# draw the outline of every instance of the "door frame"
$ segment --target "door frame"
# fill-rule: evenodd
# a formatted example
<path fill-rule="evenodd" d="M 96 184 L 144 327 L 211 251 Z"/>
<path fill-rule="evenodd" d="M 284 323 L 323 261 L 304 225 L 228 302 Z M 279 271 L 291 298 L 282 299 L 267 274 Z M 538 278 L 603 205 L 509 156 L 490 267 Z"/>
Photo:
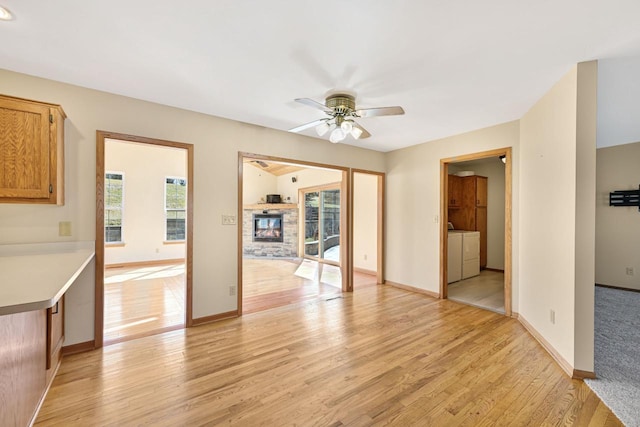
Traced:
<path fill-rule="evenodd" d="M 493 157 L 505 156 L 505 239 L 504 244 L 505 248 L 504 283 L 504 296 L 505 316 L 513 316 L 512 307 L 512 147 L 506 147 L 498 149 L 441 159 L 440 164 L 440 181 L 441 185 L 440 212 L 441 223 L 440 232 L 440 281 L 439 296 L 445 300 L 448 296 L 447 270 L 448 230 L 448 178 L 449 164 Z"/>
<path fill-rule="evenodd" d="M 243 199 L 243 171 L 245 158 L 304 166 L 335 170 L 342 172 L 342 178 L 340 188 L 341 193 L 340 198 L 341 207 L 344 206 L 340 213 L 341 242 L 347 250 L 341 251 L 340 258 L 342 282 L 342 292 L 349 292 L 353 290 L 351 267 L 349 254 L 352 250 L 351 233 L 349 227 L 349 219 L 352 215 L 352 199 L 349 195 L 351 186 L 351 175 L 348 167 L 298 160 L 238 151 L 238 181 L 237 214 L 239 226 L 237 228 L 237 278 L 238 287 L 237 298 L 238 316 L 242 316 L 243 282 L 243 232 L 242 221 L 244 208 Z"/>
<path fill-rule="evenodd" d="M 159 146 L 177 148 L 186 150 L 187 158 L 187 185 L 185 272 L 186 297 L 185 317 L 184 321 L 185 327 L 193 327 L 192 306 L 193 285 L 192 281 L 193 263 L 193 217 L 194 195 L 193 171 L 194 155 L 194 145 L 190 144 L 98 130 L 96 134 L 96 191 L 95 254 L 95 304 L 94 327 L 94 348 L 101 348 L 104 344 L 104 271 L 105 267 L 104 256 L 104 185 L 105 163 L 105 140 L 110 139 Z"/>

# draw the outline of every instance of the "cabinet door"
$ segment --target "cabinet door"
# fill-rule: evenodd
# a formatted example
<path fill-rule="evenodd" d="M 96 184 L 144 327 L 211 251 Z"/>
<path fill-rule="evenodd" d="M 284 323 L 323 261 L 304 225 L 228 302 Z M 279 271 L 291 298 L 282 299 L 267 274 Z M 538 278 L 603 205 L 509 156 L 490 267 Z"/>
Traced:
<path fill-rule="evenodd" d="M 471 208 L 475 207 L 476 203 L 476 176 L 468 176 L 462 178 L 462 207 L 467 208 Z"/>
<path fill-rule="evenodd" d="M 50 162 L 49 149 L 50 145 L 49 106 L 22 102 L 11 99 L 0 98 L 0 198 L 48 199 L 50 191 Z"/>
<path fill-rule="evenodd" d="M 476 207 L 487 207 L 488 181 L 488 177 L 482 177 L 478 176 L 476 179 Z"/>
<path fill-rule="evenodd" d="M 461 178 L 455 175 L 448 175 L 448 207 L 461 207 L 462 191 L 462 182 Z"/>
<path fill-rule="evenodd" d="M 0 203 L 27 203 L 64 204 L 64 122 L 66 115 L 59 105 L 45 103 L 4 96 L 0 95 Z"/>

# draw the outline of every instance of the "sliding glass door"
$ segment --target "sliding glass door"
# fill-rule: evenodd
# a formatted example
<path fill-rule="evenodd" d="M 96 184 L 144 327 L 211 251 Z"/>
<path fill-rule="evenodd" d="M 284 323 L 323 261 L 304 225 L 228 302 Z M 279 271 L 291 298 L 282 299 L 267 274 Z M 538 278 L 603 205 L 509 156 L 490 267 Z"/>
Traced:
<path fill-rule="evenodd" d="M 335 265 L 340 265 L 340 188 L 337 186 L 315 191 L 303 191 L 304 197 L 304 253 L 305 257 Z"/>

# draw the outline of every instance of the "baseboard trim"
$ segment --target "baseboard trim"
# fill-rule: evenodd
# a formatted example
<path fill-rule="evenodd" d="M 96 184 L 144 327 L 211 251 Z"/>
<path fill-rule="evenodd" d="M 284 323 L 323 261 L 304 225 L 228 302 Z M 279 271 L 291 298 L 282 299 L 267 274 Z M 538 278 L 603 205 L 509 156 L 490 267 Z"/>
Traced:
<path fill-rule="evenodd" d="M 233 318 L 239 317 L 237 310 L 221 313 L 214 315 L 197 318 L 194 318 L 192 322 L 192 326 L 197 326 L 205 324 Z"/>
<path fill-rule="evenodd" d="M 518 320 L 525 328 L 540 344 L 551 356 L 565 373 L 572 378 L 574 377 L 574 369 L 569 362 L 566 361 L 545 338 L 526 320 L 523 316 L 519 315 Z"/>
<path fill-rule="evenodd" d="M 65 356 L 80 353 L 91 351 L 95 349 L 95 340 L 78 343 L 67 346 L 62 346 L 62 355 Z"/>
<path fill-rule="evenodd" d="M 411 292 L 423 294 L 434 298 L 439 299 L 440 297 L 438 293 L 419 288 L 390 281 L 386 280 L 383 284 L 387 285 Z"/>
<path fill-rule="evenodd" d="M 586 379 L 595 379 L 596 377 L 595 373 L 593 372 L 574 369 L 573 372 L 572 378 L 581 380 Z"/>
<path fill-rule="evenodd" d="M 498 269 L 486 267 L 485 266 L 484 270 L 491 271 L 495 272 L 504 273 L 504 269 Z"/>
<path fill-rule="evenodd" d="M 132 262 L 116 263 L 105 265 L 105 269 L 114 268 L 121 268 L 125 267 L 126 268 L 148 266 L 167 265 L 181 263 L 185 262 L 185 258 L 180 258 L 178 259 L 170 259 L 158 260 L 140 261 Z"/>
<path fill-rule="evenodd" d="M 377 275 L 377 272 L 372 270 L 365 269 L 363 268 L 353 267 L 353 271 L 356 272 L 371 275 Z"/>
<path fill-rule="evenodd" d="M 518 314 L 520 313 L 514 312 L 512 310 L 512 313 L 510 317 L 514 319 L 519 320 L 520 315 Z"/>
<path fill-rule="evenodd" d="M 595 286 L 600 287 L 613 289 L 627 291 L 636 292 L 640 293 L 640 289 L 628 288 L 623 287 L 619 286 L 608 285 L 596 283 Z"/>

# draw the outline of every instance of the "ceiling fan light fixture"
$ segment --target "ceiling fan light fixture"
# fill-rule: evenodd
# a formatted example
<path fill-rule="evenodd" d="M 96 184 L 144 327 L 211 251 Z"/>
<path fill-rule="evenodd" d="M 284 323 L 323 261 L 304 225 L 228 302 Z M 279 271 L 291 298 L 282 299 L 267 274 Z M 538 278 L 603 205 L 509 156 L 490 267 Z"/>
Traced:
<path fill-rule="evenodd" d="M 358 139 L 360 138 L 363 132 L 362 129 L 361 129 L 357 127 L 353 127 L 350 133 L 351 133 L 352 137 L 357 140 Z"/>
<path fill-rule="evenodd" d="M 345 139 L 346 135 L 342 129 L 341 127 L 337 127 L 331 132 L 329 140 L 333 143 L 337 143 Z"/>
<path fill-rule="evenodd" d="M 317 136 L 322 136 L 325 134 L 326 134 L 330 127 L 329 125 L 326 121 L 316 126 L 316 133 L 319 135 Z"/>
<path fill-rule="evenodd" d="M 2 6 L 0 6 L 0 20 L 8 21 L 13 20 L 13 16 L 9 10 Z"/>
<path fill-rule="evenodd" d="M 340 126 L 343 132 L 346 134 L 350 133 L 353 129 L 353 122 L 350 120 L 344 120 L 341 124 Z"/>

